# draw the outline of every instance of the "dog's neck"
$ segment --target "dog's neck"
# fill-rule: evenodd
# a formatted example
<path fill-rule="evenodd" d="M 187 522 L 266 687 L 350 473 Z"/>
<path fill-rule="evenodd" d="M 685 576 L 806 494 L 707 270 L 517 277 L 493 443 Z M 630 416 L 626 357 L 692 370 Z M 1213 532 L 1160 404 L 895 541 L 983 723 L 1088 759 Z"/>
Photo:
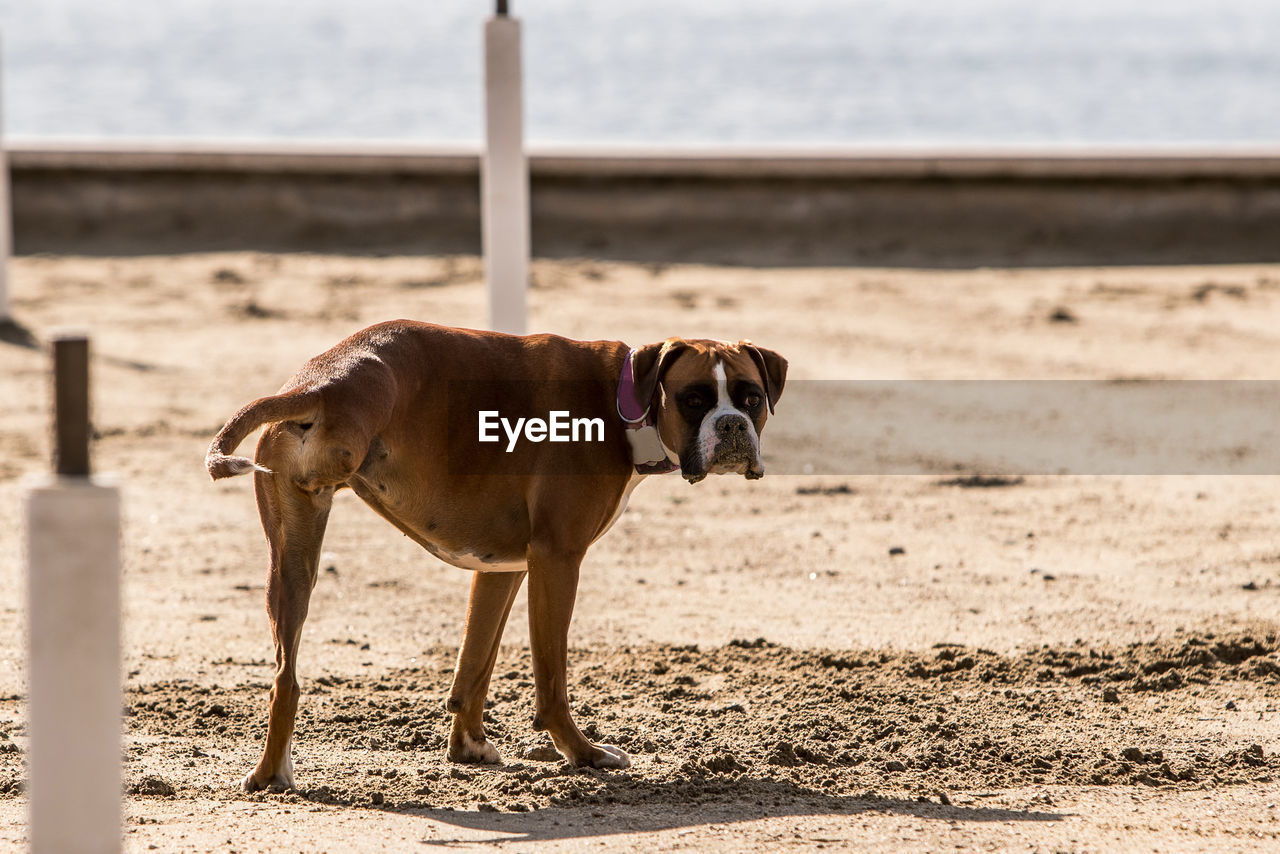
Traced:
<path fill-rule="evenodd" d="M 652 408 L 652 401 L 641 401 L 637 399 L 633 364 L 634 348 L 628 354 L 624 361 L 618 384 L 617 397 L 617 411 L 624 424 L 631 451 L 633 463 L 638 474 L 664 474 L 678 470 L 679 466 L 671 460 L 660 438 Z"/>

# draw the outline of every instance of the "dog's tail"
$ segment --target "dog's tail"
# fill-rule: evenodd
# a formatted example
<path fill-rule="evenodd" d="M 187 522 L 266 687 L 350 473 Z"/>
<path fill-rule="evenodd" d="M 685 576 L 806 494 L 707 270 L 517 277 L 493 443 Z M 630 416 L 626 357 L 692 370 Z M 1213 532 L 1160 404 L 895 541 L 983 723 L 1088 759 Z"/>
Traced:
<path fill-rule="evenodd" d="M 205 460 L 208 471 L 213 480 L 249 473 L 253 471 L 272 472 L 247 457 L 230 455 L 248 435 L 262 425 L 287 420 L 312 420 L 319 415 L 321 402 L 319 393 L 311 390 L 295 390 L 256 400 L 239 410 L 222 428 L 212 442 Z"/>

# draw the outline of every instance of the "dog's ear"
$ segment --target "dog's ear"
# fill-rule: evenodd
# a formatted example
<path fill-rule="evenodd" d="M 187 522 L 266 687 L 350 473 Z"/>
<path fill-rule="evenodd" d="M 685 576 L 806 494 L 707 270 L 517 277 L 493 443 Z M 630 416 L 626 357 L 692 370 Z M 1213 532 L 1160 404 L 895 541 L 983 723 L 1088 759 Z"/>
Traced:
<path fill-rule="evenodd" d="M 748 352 L 755 363 L 764 381 L 767 400 L 770 414 L 773 414 L 775 405 L 782 393 L 786 377 L 788 365 L 787 360 L 774 351 L 759 347 L 746 340 L 741 340 L 738 345 Z"/>
<path fill-rule="evenodd" d="M 665 372 L 675 360 L 689 345 L 681 339 L 671 337 L 665 341 L 643 346 L 632 353 L 632 369 L 635 386 L 636 399 L 642 408 L 648 409 L 657 390 L 658 384 Z"/>

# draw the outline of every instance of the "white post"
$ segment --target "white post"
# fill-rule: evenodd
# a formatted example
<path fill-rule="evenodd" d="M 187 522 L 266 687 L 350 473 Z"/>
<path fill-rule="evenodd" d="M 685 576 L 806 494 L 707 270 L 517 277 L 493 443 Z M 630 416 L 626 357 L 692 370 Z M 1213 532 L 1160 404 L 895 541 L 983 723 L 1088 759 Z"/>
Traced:
<path fill-rule="evenodd" d="M 8 271 L 12 242 L 11 219 L 11 207 L 8 163 L 4 145 L 3 130 L 3 56 L 0 50 L 0 327 L 12 322 L 8 290 Z"/>
<path fill-rule="evenodd" d="M 530 242 L 528 170 L 523 147 L 523 116 L 521 70 L 521 38 L 519 21 L 509 16 L 505 0 L 498 0 L 496 12 L 485 24 L 485 47 L 486 147 L 482 168 L 483 225 L 482 239 L 490 305 L 490 326 L 493 330 L 524 335 L 527 325 L 527 291 Z"/>
<path fill-rule="evenodd" d="M 119 490 L 90 480 L 88 468 L 87 340 L 81 337 L 54 340 L 57 474 L 29 486 L 25 498 L 27 535 L 29 632 L 28 700 L 30 835 L 32 852 L 119 852 L 121 845 L 121 728 L 119 548 Z"/>

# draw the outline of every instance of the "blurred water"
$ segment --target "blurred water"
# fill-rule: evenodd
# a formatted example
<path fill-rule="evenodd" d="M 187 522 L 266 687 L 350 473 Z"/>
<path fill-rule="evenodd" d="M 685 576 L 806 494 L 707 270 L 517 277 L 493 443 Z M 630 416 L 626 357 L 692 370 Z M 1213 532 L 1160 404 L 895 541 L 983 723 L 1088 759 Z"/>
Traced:
<path fill-rule="evenodd" d="M 1280 0 L 583 0 L 511 0 L 524 25 L 528 136 L 534 142 L 929 143 L 1135 142 L 1140 143 L 1280 141 Z M 14 135 L 166 136 L 469 141 L 480 139 L 480 29 L 493 3 L 468 0 L 0 0 L 4 47 L 5 126 Z"/>

